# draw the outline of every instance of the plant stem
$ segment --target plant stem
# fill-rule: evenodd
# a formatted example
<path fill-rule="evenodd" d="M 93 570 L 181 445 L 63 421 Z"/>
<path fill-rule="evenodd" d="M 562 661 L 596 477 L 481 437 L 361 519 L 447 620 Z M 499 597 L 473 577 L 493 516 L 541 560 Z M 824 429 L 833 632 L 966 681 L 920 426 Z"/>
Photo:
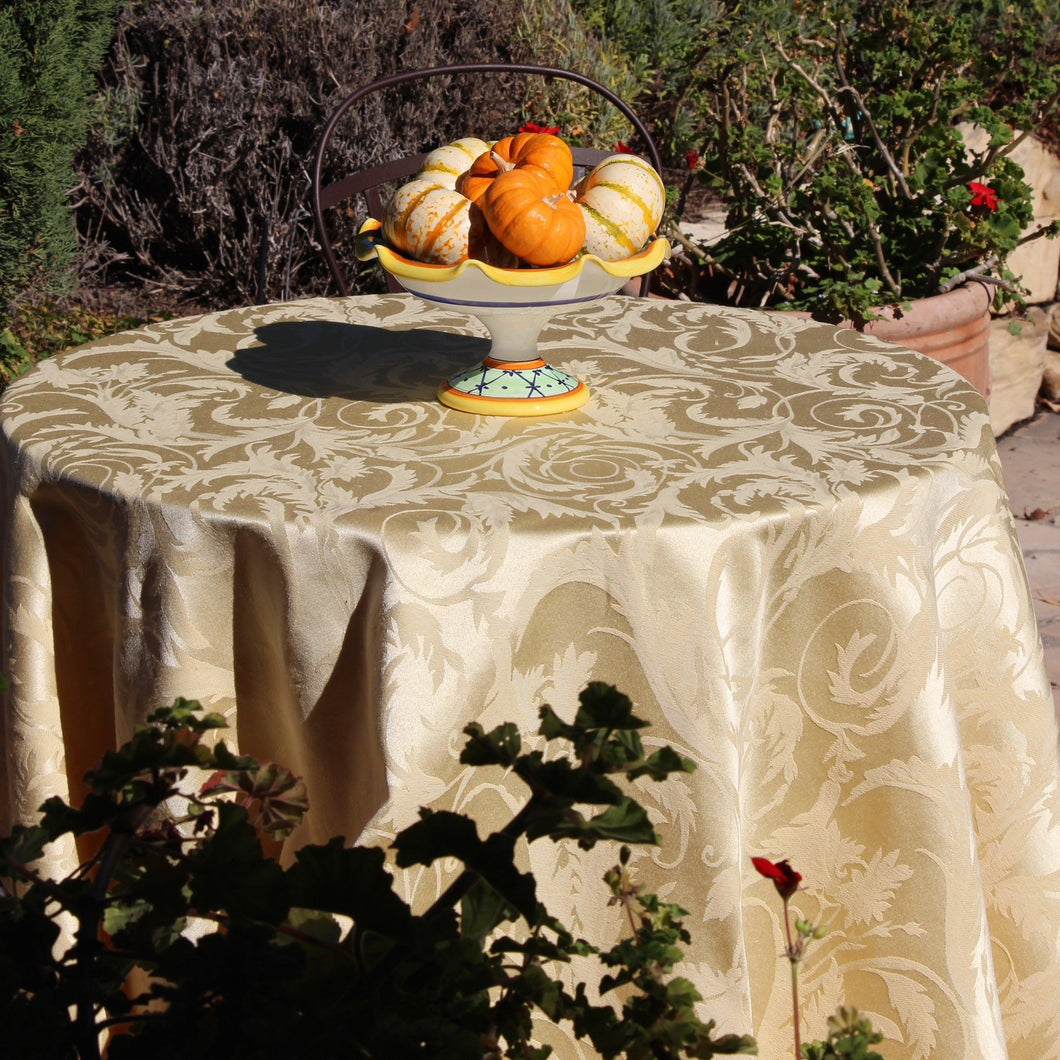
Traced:
<path fill-rule="evenodd" d="M 423 921 L 427 922 L 458 903 L 470 890 L 479 875 L 475 870 L 464 869 L 442 894 L 437 898 L 423 915 Z M 530 799 L 498 833 L 516 838 L 524 833 L 531 818 L 540 809 L 541 799 L 536 795 L 532 794 Z M 373 976 L 378 977 L 390 970 L 405 950 L 404 943 L 393 942 L 375 963 L 372 970 Z"/>
<path fill-rule="evenodd" d="M 98 1060 L 100 1054 L 94 992 L 98 958 L 105 948 L 99 938 L 99 929 L 111 879 L 135 834 L 154 812 L 155 804 L 136 807 L 119 832 L 114 825 L 100 852 L 95 875 L 88 893 L 72 909 L 78 921 L 73 950 L 73 966 L 74 999 L 73 1032 L 81 1060 Z"/>
<path fill-rule="evenodd" d="M 424 915 L 425 921 L 436 916 L 446 909 L 455 906 L 468 892 L 479 876 L 479 872 L 466 868 L 434 902 Z M 539 809 L 541 800 L 534 794 L 530 799 L 498 833 L 516 838 L 522 835 L 534 813 Z"/>
<path fill-rule="evenodd" d="M 798 990 L 798 972 L 799 954 L 792 938 L 788 905 L 788 901 L 785 897 L 783 904 L 784 925 L 787 942 L 787 954 L 791 971 L 792 995 L 795 1060 L 801 1060 L 801 1041 Z"/>

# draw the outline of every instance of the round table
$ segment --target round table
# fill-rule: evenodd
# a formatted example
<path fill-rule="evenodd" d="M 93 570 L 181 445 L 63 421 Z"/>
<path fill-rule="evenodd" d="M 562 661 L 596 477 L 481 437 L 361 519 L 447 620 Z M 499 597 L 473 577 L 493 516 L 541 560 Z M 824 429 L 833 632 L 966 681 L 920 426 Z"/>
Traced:
<path fill-rule="evenodd" d="M 29 819 L 47 795 L 73 793 L 84 770 L 156 706 L 185 695 L 227 715 L 240 750 L 284 763 L 307 778 L 312 809 L 297 843 L 341 835 L 383 840 L 426 804 L 472 813 L 484 829 L 507 821 L 519 797 L 502 776 L 470 776 L 457 761 L 465 723 L 515 721 L 530 735 L 543 701 L 569 717 L 588 680 L 617 684 L 649 722 L 648 743 L 670 743 L 698 765 L 692 776 L 639 788 L 664 842 L 633 856 L 638 881 L 689 910 L 689 975 L 724 1030 L 756 1032 L 765 1057 L 790 1049 L 790 1002 L 775 893 L 751 868 L 751 855 L 790 859 L 806 880 L 792 904 L 831 931 L 812 947 L 801 973 L 807 1037 L 824 1035 L 824 1019 L 841 1001 L 858 1005 L 885 1031 L 887 1058 L 1060 1057 L 1060 831 L 1056 724 L 1037 630 L 985 406 L 969 384 L 933 361 L 853 332 L 770 313 L 615 296 L 551 322 L 541 336 L 546 356 L 589 384 L 590 402 L 571 414 L 525 419 L 465 415 L 433 400 L 439 382 L 486 351 L 485 331 L 472 318 L 393 295 L 252 307 L 158 324 L 98 341 L 42 363 L 0 398 L 4 669 L 10 677 L 4 728 L 8 820 Z M 600 880 L 616 856 L 605 844 L 586 854 L 533 844 L 529 856 L 550 909 L 597 944 L 611 944 L 621 927 Z M 440 881 L 424 873 L 399 884 L 418 903 L 433 897 Z"/>

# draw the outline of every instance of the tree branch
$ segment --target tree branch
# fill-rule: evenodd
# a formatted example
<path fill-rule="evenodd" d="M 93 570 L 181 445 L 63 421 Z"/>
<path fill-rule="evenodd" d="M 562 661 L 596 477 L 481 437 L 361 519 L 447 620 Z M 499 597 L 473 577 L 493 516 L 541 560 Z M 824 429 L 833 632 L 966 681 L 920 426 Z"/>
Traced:
<path fill-rule="evenodd" d="M 837 28 L 834 58 L 837 74 L 841 88 L 855 103 L 870 132 L 878 150 L 886 165 L 894 177 L 903 196 L 908 201 L 912 201 L 913 196 L 901 168 L 884 142 L 876 126 L 871 113 L 861 95 L 850 83 L 846 75 L 841 54 L 842 32 Z"/>

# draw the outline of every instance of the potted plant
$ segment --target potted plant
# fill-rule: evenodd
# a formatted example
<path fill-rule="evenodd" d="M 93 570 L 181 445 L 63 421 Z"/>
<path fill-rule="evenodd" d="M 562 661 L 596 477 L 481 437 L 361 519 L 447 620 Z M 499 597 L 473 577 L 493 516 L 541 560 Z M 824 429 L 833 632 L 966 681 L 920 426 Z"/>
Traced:
<path fill-rule="evenodd" d="M 1058 70 L 1037 34 L 1047 23 L 1024 4 L 995 9 L 954 0 L 940 6 L 917 0 L 766 3 L 713 25 L 713 47 L 704 51 L 681 98 L 699 138 L 687 151 L 689 174 L 678 204 L 679 213 L 697 179 L 719 198 L 727 211 L 725 233 L 708 247 L 687 241 L 673 282 L 699 300 L 800 310 L 823 319 L 877 331 L 871 321 L 909 319 L 914 302 L 957 291 L 971 309 L 971 327 L 961 333 L 966 343 L 986 328 L 990 303 L 995 311 L 1020 303 L 1020 288 L 1005 259 L 1019 243 L 1055 233 L 1033 225 L 1032 192 L 1011 153 L 1020 140 L 1046 123 L 1057 101 Z M 972 126 L 985 131 L 985 147 L 973 149 L 965 135 Z M 948 333 L 957 326 L 951 317 L 940 329 Z"/>

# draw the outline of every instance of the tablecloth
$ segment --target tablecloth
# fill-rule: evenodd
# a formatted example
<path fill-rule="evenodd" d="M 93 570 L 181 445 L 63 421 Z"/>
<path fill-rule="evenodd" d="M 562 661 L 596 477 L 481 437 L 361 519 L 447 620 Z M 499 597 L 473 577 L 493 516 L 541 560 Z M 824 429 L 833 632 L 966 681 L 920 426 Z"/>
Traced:
<path fill-rule="evenodd" d="M 248 307 L 116 334 L 42 363 L 0 398 L 4 668 L 11 678 L 4 724 L 7 819 L 28 819 L 47 795 L 68 793 L 103 748 L 125 738 L 149 709 L 182 694 L 227 714 L 238 749 L 282 762 L 307 777 L 312 810 L 298 842 L 343 835 L 381 841 L 427 804 L 473 813 L 484 828 L 507 820 L 522 795 L 503 775 L 468 773 L 456 762 L 465 723 L 516 721 L 531 738 L 542 701 L 568 716 L 589 679 L 615 683 L 650 722 L 648 743 L 670 743 L 698 765 L 691 777 L 637 785 L 664 842 L 633 856 L 637 880 L 688 909 L 693 945 L 683 965 L 723 1029 L 758 1033 L 763 1057 L 790 1053 L 790 999 L 775 892 L 751 867 L 752 855 L 790 859 L 806 881 L 793 903 L 807 919 L 831 925 L 802 967 L 806 1035 L 819 1036 L 837 1003 L 857 1004 L 886 1034 L 886 1058 L 1060 1058 L 1060 835 L 1056 725 L 1040 645 L 986 408 L 972 387 L 937 363 L 856 333 L 777 314 L 616 296 L 552 321 L 541 336 L 545 355 L 589 384 L 590 402 L 570 415 L 524 419 L 464 415 L 434 401 L 437 382 L 481 357 L 489 345 L 475 319 L 396 295 Z M 611 944 L 622 926 L 599 880 L 616 856 L 605 844 L 586 854 L 534 843 L 529 856 L 549 908 L 596 944 Z M 421 904 L 437 892 L 441 871 L 403 877 L 401 892 Z"/>

